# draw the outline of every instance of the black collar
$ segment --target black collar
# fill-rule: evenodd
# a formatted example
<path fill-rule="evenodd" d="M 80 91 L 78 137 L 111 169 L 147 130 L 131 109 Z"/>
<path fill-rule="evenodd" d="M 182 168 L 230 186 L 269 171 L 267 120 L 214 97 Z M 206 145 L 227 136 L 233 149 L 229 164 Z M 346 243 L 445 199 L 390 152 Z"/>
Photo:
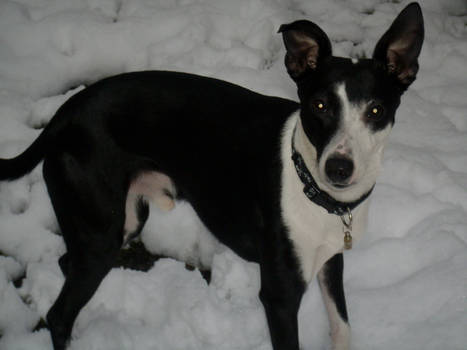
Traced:
<path fill-rule="evenodd" d="M 294 143 L 295 129 L 292 139 L 292 159 L 294 163 L 296 171 L 301 181 L 304 185 L 303 190 L 305 194 L 311 201 L 327 210 L 331 214 L 342 216 L 355 208 L 365 200 L 371 193 L 374 187 L 374 186 L 366 193 L 364 194 L 358 199 L 352 202 L 342 202 L 338 201 L 325 192 L 320 189 L 307 167 L 300 153 L 295 148 Z"/>

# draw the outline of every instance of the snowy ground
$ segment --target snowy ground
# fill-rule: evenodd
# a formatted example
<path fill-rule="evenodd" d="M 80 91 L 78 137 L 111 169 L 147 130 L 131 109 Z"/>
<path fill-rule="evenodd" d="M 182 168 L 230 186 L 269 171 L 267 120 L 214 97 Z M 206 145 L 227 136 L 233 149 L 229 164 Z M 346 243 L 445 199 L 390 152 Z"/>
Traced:
<path fill-rule="evenodd" d="M 323 27 L 332 39 L 336 55 L 353 56 L 370 55 L 376 41 L 407 1 L 363 0 L 296 0 L 0 0 L 0 157 L 13 157 L 29 145 L 60 104 L 85 84 L 119 72 L 148 69 L 167 69 L 198 73 L 228 80 L 261 92 L 296 99 L 295 87 L 284 71 L 282 39 L 276 32 L 280 24 L 303 18 L 313 20 Z M 467 2 L 463 0 L 428 0 L 421 2 L 425 17 L 426 35 L 418 80 L 404 97 L 385 157 L 384 171 L 373 194 L 368 235 L 346 254 L 345 282 L 353 335 L 352 349 L 467 350 Z M 158 261 L 148 273 L 119 269 L 113 269 L 75 323 L 71 349 L 160 350 L 228 349 L 261 350 L 271 349 L 264 316 L 257 294 L 259 287 L 258 267 L 241 260 L 227 250 L 214 255 L 212 281 L 209 286 L 197 271 L 187 271 L 182 263 L 169 259 Z M 0 350 L 31 350 L 52 349 L 48 330 L 32 331 L 53 302 L 64 280 L 56 262 L 64 249 L 39 168 L 19 181 L 0 184 Z M 184 243 L 186 253 L 204 232 L 188 206 L 182 206 L 165 218 L 155 215 L 143 233 L 148 249 L 170 253 L 174 243 Z M 327 320 L 316 283 L 312 283 L 304 299 L 299 317 L 302 349 L 328 349 L 330 345 Z M 156 235 L 167 231 L 170 223 L 177 225 L 172 231 L 179 233 L 173 241 L 162 241 Z M 204 256 L 216 248 L 212 241 L 202 247 Z M 12 282 L 26 272 L 22 287 L 16 288 Z"/>

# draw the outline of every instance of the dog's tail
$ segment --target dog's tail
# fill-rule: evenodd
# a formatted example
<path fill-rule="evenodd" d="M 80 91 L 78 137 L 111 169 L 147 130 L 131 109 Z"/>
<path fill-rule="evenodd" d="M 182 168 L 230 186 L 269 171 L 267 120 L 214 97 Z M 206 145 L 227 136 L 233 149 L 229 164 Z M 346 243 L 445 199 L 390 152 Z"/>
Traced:
<path fill-rule="evenodd" d="M 0 180 L 14 180 L 32 171 L 44 157 L 47 149 L 47 132 L 43 131 L 39 136 L 23 153 L 16 157 L 11 159 L 0 159 Z"/>

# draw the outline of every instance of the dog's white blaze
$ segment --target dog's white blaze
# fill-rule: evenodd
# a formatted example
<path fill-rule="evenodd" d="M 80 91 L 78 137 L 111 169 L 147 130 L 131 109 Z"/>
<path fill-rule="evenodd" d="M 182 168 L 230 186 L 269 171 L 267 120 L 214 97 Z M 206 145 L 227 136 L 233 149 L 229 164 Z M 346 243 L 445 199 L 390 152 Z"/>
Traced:
<path fill-rule="evenodd" d="M 281 157 L 283 166 L 282 173 L 281 204 L 282 215 L 300 265 L 303 278 L 306 282 L 310 282 L 327 260 L 337 253 L 343 250 L 343 228 L 341 220 L 338 216 L 330 214 L 323 208 L 311 202 L 303 192 L 303 185 L 296 172 L 291 156 L 291 145 L 293 132 L 296 126 L 295 147 L 311 163 L 316 163 L 316 153 L 306 137 L 299 121 L 299 111 L 295 115 L 291 116 L 284 127 L 281 146 Z M 368 201 L 366 201 L 353 211 L 354 221 L 352 235 L 357 240 L 365 230 L 367 221 Z M 312 173 L 316 171 L 316 167 L 312 169 L 308 168 Z"/>
<path fill-rule="evenodd" d="M 335 350 L 348 350 L 350 346 L 350 329 L 349 324 L 342 319 L 338 311 L 335 303 L 329 294 L 324 281 L 324 272 L 322 268 L 318 274 L 318 278 L 320 282 L 320 288 L 325 306 L 327 311 L 330 324 L 331 332 L 331 337 L 333 346 L 332 349 Z"/>
<path fill-rule="evenodd" d="M 376 132 L 372 131 L 364 121 L 364 115 L 368 106 L 372 101 L 363 102 L 360 104 L 352 104 L 349 100 L 346 92 L 345 83 L 341 83 L 336 86 L 335 91 L 340 100 L 341 106 L 341 112 L 339 128 L 334 136 L 324 150 L 320 160 L 317 182 L 321 188 L 337 199 L 343 201 L 351 201 L 356 199 L 361 195 L 371 189 L 375 182 L 380 170 L 385 141 L 393 125 L 389 124 L 385 129 Z M 353 185 L 344 190 L 340 190 L 333 187 L 326 181 L 325 168 L 325 164 L 328 157 L 336 153 L 343 154 L 353 159 L 355 170 L 349 182 Z"/>

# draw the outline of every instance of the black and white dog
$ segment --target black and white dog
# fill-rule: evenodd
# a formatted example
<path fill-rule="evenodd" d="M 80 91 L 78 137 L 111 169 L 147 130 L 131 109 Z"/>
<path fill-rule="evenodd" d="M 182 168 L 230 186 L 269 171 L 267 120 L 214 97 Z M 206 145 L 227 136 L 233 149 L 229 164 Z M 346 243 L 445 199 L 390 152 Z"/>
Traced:
<path fill-rule="evenodd" d="M 286 49 L 285 66 L 298 88 L 299 103 L 275 97 L 264 96 L 223 81 L 182 73 L 151 71 L 124 74 L 99 81 L 71 98 L 61 107 L 42 133 L 26 151 L 14 159 L 0 161 L 0 180 L 13 180 L 29 172 L 42 160 L 44 178 L 68 251 L 60 260 L 60 266 L 66 278 L 63 288 L 47 316 L 55 350 L 65 349 L 75 320 L 82 307 L 88 302 L 112 266 L 122 244 L 141 230 L 149 213 L 147 201 L 151 200 L 163 210 L 171 210 L 179 199 L 188 201 L 214 236 L 242 257 L 259 263 L 261 274 L 260 298 L 264 306 L 274 349 L 299 350 L 297 314 L 302 296 L 308 283 L 317 275 L 329 316 L 334 349 L 349 349 L 349 331 L 343 286 L 343 249 L 350 246 L 352 236 L 357 238 L 364 232 L 368 213 L 368 196 L 372 190 L 380 167 L 385 141 L 392 127 L 401 96 L 415 78 L 424 34 L 423 18 L 419 5 L 413 2 L 403 10 L 377 44 L 372 59 L 349 59 L 332 56 L 331 44 L 326 34 L 314 23 L 303 20 L 280 26 Z"/>

